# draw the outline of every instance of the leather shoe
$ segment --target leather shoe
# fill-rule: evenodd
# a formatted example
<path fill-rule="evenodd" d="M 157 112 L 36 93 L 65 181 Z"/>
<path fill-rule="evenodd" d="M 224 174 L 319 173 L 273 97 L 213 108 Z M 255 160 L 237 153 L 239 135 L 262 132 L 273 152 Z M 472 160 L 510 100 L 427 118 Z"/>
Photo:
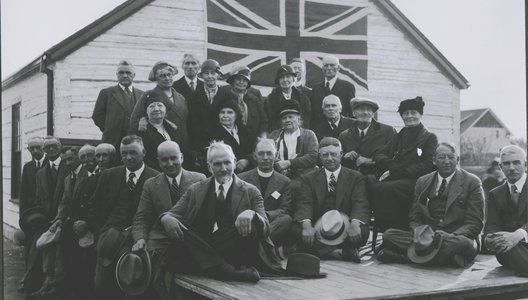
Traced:
<path fill-rule="evenodd" d="M 47 291 L 53 287 L 51 282 L 49 281 L 44 281 L 44 282 L 40 289 L 32 293 L 31 292 L 31 297 L 39 297 L 44 295 L 48 292 Z"/>
<path fill-rule="evenodd" d="M 342 256 L 343 260 L 358 263 L 362 262 L 359 256 L 359 252 L 357 248 L 353 248 L 349 247 L 351 248 L 344 248 L 342 252 Z"/>
<path fill-rule="evenodd" d="M 250 282 L 255 283 L 259 281 L 260 280 L 260 276 L 257 270 L 253 267 L 243 269 L 239 270 L 234 270 L 231 275 L 231 277 L 233 280 L 245 282 Z"/>
<path fill-rule="evenodd" d="M 380 262 L 387 263 L 408 263 L 408 259 L 405 254 L 401 254 L 387 248 L 381 249 L 378 254 L 377 258 Z"/>
<path fill-rule="evenodd" d="M 467 260 L 466 260 L 462 254 L 455 254 L 453 257 L 453 259 L 456 265 L 462 268 L 466 268 L 468 264 Z"/>

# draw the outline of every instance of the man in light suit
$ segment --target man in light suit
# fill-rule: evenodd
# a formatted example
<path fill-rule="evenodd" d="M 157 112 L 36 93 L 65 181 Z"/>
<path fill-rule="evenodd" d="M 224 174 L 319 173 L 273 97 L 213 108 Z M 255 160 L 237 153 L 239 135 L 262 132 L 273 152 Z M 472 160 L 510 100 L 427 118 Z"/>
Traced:
<path fill-rule="evenodd" d="M 128 134 L 131 114 L 137 101 L 143 95 L 143 91 L 132 86 L 135 73 L 133 65 L 126 61 L 121 61 L 117 68 L 116 74 L 118 81 L 118 85 L 102 89 L 99 94 L 93 111 L 92 118 L 96 126 L 98 126 L 102 133 L 102 142 L 112 144 L 117 150 L 119 154 L 119 147 L 121 139 Z M 116 159 L 120 160 L 119 155 L 117 155 Z"/>
<path fill-rule="evenodd" d="M 234 174 L 235 158 L 231 147 L 221 142 L 214 142 L 208 147 L 207 160 L 212 176 L 191 186 L 183 196 L 170 211 L 162 215 L 161 222 L 166 232 L 175 242 L 170 246 L 175 248 L 167 252 L 173 254 L 167 259 L 184 265 L 193 270 L 199 270 L 210 276 L 223 279 L 250 282 L 256 282 L 260 280 L 259 270 L 267 272 L 278 272 L 282 270 L 280 262 L 273 251 L 273 245 L 269 237 L 269 224 L 264 208 L 262 196 L 256 187 L 241 180 Z"/>
<path fill-rule="evenodd" d="M 483 227 L 484 201 L 484 195 L 480 179 L 476 176 L 457 167 L 459 160 L 454 144 L 444 142 L 437 145 L 434 162 L 438 170 L 418 178 L 415 188 L 415 199 L 409 215 L 411 232 L 398 229 L 387 229 L 383 235 L 383 248 L 378 255 L 378 259 L 383 262 L 406 262 L 409 255 L 408 249 L 411 245 L 413 240 L 413 232 L 420 226 L 429 225 L 434 233 L 434 239 L 440 243 L 438 253 L 420 263 L 431 265 L 454 265 L 465 267 L 472 262 L 478 252 L 478 245 L 479 235 Z"/>
<path fill-rule="evenodd" d="M 342 105 L 339 98 L 334 95 L 328 95 L 323 99 L 322 104 L 323 113 L 325 117 L 325 122 L 320 123 L 314 130 L 319 142 L 325 137 L 329 137 L 338 138 L 341 132 L 345 131 L 349 128 L 354 124 L 354 120 L 351 118 L 345 117 L 341 115 L 342 109 Z"/>
<path fill-rule="evenodd" d="M 276 247 L 285 243 L 292 224 L 292 219 L 290 215 L 291 203 L 291 190 L 289 178 L 273 170 L 274 161 L 277 153 L 275 142 L 270 139 L 262 139 L 257 143 L 254 155 L 257 162 L 257 168 L 251 170 L 238 175 L 240 179 L 252 184 L 257 187 L 263 196 L 266 214 L 270 222 L 270 237 Z"/>
<path fill-rule="evenodd" d="M 198 59 L 193 55 L 185 52 L 182 63 L 182 67 L 184 74 L 181 78 L 173 83 L 172 87 L 186 99 L 187 103 L 191 100 L 192 96 L 196 90 L 203 90 L 204 83 L 199 79 L 198 74 L 200 70 L 200 63 Z"/>
<path fill-rule="evenodd" d="M 333 259 L 340 259 L 360 263 L 358 248 L 366 244 L 369 234 L 368 224 L 370 217 L 370 210 L 367 198 L 364 177 L 358 172 L 341 166 L 342 151 L 340 141 L 334 138 L 329 137 L 323 138 L 319 146 L 319 157 L 324 167 L 302 176 L 302 183 L 294 216 L 293 234 L 302 250 L 316 255 L 322 258 Z M 346 229 L 343 242 L 333 245 L 321 242 L 321 235 L 316 233 L 314 226 L 326 212 L 336 210 L 347 216 L 347 224 L 343 224 Z"/>
<path fill-rule="evenodd" d="M 312 113 L 311 122 L 311 126 L 314 130 L 321 122 L 322 124 L 325 120 L 322 109 L 322 100 L 330 94 L 335 95 L 340 99 L 343 109 L 343 115 L 346 117 L 352 117 L 350 106 L 348 105 L 350 100 L 355 97 L 355 88 L 353 84 L 347 81 L 338 78 L 337 74 L 338 74 L 340 68 L 339 59 L 334 56 L 325 56 L 322 61 L 323 65 L 322 70 L 325 78 L 324 81 L 314 86 L 310 98 L 312 106 L 311 113 Z"/>
<path fill-rule="evenodd" d="M 528 199 L 526 167 L 526 152 L 518 146 L 510 145 L 503 148 L 500 152 L 500 167 L 507 179 L 505 183 L 490 191 L 488 201 L 488 207 L 487 220 L 484 232 L 485 237 L 484 241 L 488 249 L 496 253 L 497 260 L 503 265 L 514 270 L 518 276 L 528 276 L 528 239 L 527 235 L 528 227 Z"/>

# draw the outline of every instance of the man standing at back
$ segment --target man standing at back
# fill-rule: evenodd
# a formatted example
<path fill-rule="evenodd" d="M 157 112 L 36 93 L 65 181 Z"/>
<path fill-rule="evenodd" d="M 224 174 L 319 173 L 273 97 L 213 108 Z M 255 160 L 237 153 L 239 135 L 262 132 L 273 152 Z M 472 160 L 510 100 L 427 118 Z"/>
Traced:
<path fill-rule="evenodd" d="M 186 53 L 183 58 L 182 67 L 184 74 L 180 79 L 174 82 L 172 87 L 179 93 L 184 96 L 187 102 L 190 100 L 193 94 L 197 90 L 203 90 L 203 83 L 197 76 L 200 70 L 200 62 L 196 57 L 191 54 Z"/>
<path fill-rule="evenodd" d="M 136 102 L 142 96 L 144 92 L 132 86 L 135 75 L 134 67 L 128 61 L 121 61 L 117 68 L 116 74 L 118 81 L 118 85 L 106 88 L 101 90 L 98 97 L 93 111 L 92 118 L 96 126 L 98 126 L 102 133 L 102 142 L 112 144 L 116 149 L 119 155 L 119 144 L 121 140 L 129 131 L 130 118 Z M 117 160 L 121 159 L 118 155 Z"/>
<path fill-rule="evenodd" d="M 311 126 L 314 130 L 319 123 L 326 121 L 322 110 L 322 102 L 325 97 L 331 94 L 339 97 L 343 110 L 342 114 L 346 117 L 352 117 L 352 113 L 349 104 L 350 100 L 355 97 L 355 88 L 353 84 L 344 80 L 338 78 L 337 74 L 338 74 L 340 68 L 339 59 L 334 56 L 325 56 L 322 62 L 323 64 L 322 68 L 324 77 L 324 81 L 314 86 L 312 92 L 311 98 L 312 109 Z"/>

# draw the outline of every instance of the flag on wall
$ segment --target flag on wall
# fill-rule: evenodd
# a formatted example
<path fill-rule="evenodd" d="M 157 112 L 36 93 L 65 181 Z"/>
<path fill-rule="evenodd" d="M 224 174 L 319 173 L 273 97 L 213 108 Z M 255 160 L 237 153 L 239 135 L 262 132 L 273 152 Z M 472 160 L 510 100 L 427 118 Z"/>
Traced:
<path fill-rule="evenodd" d="M 367 68 L 368 64 L 367 47 L 367 22 L 368 8 L 329 3 L 324 0 L 206 0 L 207 6 L 207 57 L 218 61 L 222 67 L 222 73 L 229 73 L 235 65 L 246 65 L 252 70 L 252 82 L 257 85 L 274 86 L 274 77 L 277 69 L 283 64 L 290 63 L 293 58 L 300 57 L 306 61 L 307 76 L 306 81 L 307 86 L 311 86 L 323 80 L 321 69 L 323 56 L 330 54 L 339 58 L 341 66 L 340 78 L 367 88 Z"/>

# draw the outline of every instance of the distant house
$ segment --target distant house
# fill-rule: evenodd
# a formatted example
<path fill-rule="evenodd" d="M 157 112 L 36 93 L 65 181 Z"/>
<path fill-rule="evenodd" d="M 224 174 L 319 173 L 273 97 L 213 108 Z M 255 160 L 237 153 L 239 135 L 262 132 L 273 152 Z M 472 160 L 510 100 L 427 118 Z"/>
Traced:
<path fill-rule="evenodd" d="M 101 138 L 101 133 L 90 118 L 99 90 L 115 84 L 115 66 L 121 60 L 126 59 L 136 66 L 135 86 L 142 89 L 150 89 L 155 86 L 146 79 L 155 61 L 166 60 L 179 67 L 184 53 L 192 53 L 202 60 L 207 57 L 211 39 L 215 37 L 207 28 L 208 15 L 216 11 L 225 18 L 241 19 L 247 28 L 240 32 L 267 32 L 262 28 L 273 28 L 281 15 L 277 13 L 268 20 L 258 17 L 258 13 L 244 9 L 245 1 L 179 0 L 129 0 L 53 47 L 2 82 L 2 114 L 4 223 L 18 228 L 18 206 L 16 201 L 22 164 L 31 158 L 25 147 L 27 140 L 33 136 L 55 135 L 68 144 L 80 144 L 86 141 L 95 142 Z M 367 54 L 359 57 L 369 62 L 359 70 L 368 75 L 368 88 L 356 84 L 357 95 L 376 99 L 382 105 L 377 115 L 380 121 L 400 128 L 404 125 L 396 112 L 400 100 L 422 96 L 426 102 L 423 123 L 442 140 L 460 140 L 460 91 L 469 87 L 468 81 L 410 21 L 393 3 L 387 0 L 332 0 L 332 4 L 348 8 L 327 22 L 316 18 L 307 21 L 324 22 L 309 29 L 305 20 L 297 20 L 305 34 L 313 36 L 326 34 L 329 29 L 338 33 L 352 35 L 350 43 L 358 39 L 366 44 Z M 327 2 L 322 0 L 284 1 L 246 1 L 255 5 L 275 7 L 282 5 L 308 5 L 325 9 Z M 358 37 L 354 31 L 338 30 L 339 26 L 348 26 L 357 15 L 361 20 L 362 31 L 366 34 Z M 252 16 L 249 20 L 233 12 L 238 9 Z M 227 3 L 220 12 L 217 7 L 209 7 L 213 3 Z M 261 63 L 250 66 L 253 71 L 266 64 Z M 281 28 L 272 32 L 287 31 L 282 21 Z M 262 90 L 265 96 L 271 88 L 267 87 Z M 254 43 L 266 46 L 261 39 Z M 285 62 L 286 55 L 278 61 Z M 273 77 L 276 69 L 270 70 Z M 248 41 L 236 40 L 240 44 Z M 350 60 L 358 59 L 351 55 Z"/>
<path fill-rule="evenodd" d="M 476 163 L 474 164 L 486 163 L 498 154 L 499 150 L 506 145 L 511 144 L 510 139 L 511 132 L 489 107 L 484 109 L 466 110 L 460 112 L 460 139 L 462 159 L 469 163 Z"/>

